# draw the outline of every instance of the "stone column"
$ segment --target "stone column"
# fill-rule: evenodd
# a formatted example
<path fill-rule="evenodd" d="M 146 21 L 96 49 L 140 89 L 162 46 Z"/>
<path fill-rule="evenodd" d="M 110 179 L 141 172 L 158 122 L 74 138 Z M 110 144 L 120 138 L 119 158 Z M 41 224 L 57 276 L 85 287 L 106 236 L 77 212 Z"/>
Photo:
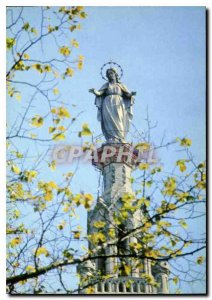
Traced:
<path fill-rule="evenodd" d="M 168 262 L 164 261 L 165 262 L 159 262 L 154 266 L 153 270 L 155 278 L 155 279 L 160 285 L 160 287 L 158 289 L 158 293 L 164 294 L 168 294 L 169 292 L 168 281 L 168 277 L 170 272 L 169 270 L 169 266 Z"/>
<path fill-rule="evenodd" d="M 161 277 L 162 287 L 161 291 L 163 294 L 167 294 L 169 293 L 168 284 L 168 277 L 166 273 L 161 273 Z"/>
<path fill-rule="evenodd" d="M 106 259 L 106 274 L 114 274 L 115 272 L 114 270 L 117 263 L 117 261 L 116 257 L 110 257 Z M 117 254 L 116 247 L 114 246 L 110 246 L 105 250 L 106 256 L 115 255 Z"/>

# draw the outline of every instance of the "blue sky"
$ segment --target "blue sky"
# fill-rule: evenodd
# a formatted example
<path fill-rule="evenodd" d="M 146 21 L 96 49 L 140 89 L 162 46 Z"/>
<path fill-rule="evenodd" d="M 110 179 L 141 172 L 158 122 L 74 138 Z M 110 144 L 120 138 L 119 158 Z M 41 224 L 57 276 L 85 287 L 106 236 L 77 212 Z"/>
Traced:
<path fill-rule="evenodd" d="M 85 64 L 82 72 L 76 72 L 75 76 L 69 81 L 64 81 L 58 86 L 63 100 L 70 105 L 70 113 L 74 115 L 79 111 L 84 111 L 72 129 L 78 131 L 81 124 L 88 122 L 95 136 L 101 134 L 100 125 L 96 118 L 97 111 L 94 102 L 94 96 L 87 91 L 91 88 L 100 88 L 104 82 L 100 75 L 100 69 L 103 64 L 111 59 L 121 65 L 124 71 L 122 81 L 129 89 L 137 92 L 135 99 L 133 124 L 141 131 L 145 129 L 146 110 L 148 106 L 150 119 L 154 124 L 157 120 L 158 124 L 151 139 L 155 144 L 159 143 L 165 131 L 166 133 L 166 141 L 171 141 L 177 137 L 187 137 L 193 140 L 192 151 L 197 162 L 205 159 L 205 128 L 206 124 L 205 115 L 205 15 L 205 7 L 86 7 L 88 18 L 83 21 L 82 30 L 78 31 L 75 36 L 81 47 L 76 51 L 85 56 Z M 98 174 L 91 165 L 81 165 L 73 182 L 73 192 L 83 190 L 97 195 Z M 160 159 L 167 169 L 172 169 L 174 163 L 180 154 L 169 151 L 168 154 L 159 153 Z M 60 174 L 70 170 L 70 166 L 58 168 L 57 172 L 45 174 L 51 179 L 58 179 Z M 28 8 L 28 14 L 30 21 L 36 25 L 39 17 L 35 10 Z M 80 142 L 76 136 L 72 135 L 68 137 L 67 142 L 72 144 Z M 12 121 L 15 111 L 8 107 L 8 119 Z M 37 50 L 31 53 L 40 57 L 41 53 Z M 49 44 L 48 54 L 51 53 L 51 44 Z M 77 108 L 73 108 L 70 104 L 77 104 Z M 132 139 L 129 133 L 128 142 Z M 16 103 L 17 111 L 20 104 Z M 87 221 L 84 217 L 84 226 Z M 24 96 L 22 102 L 24 106 Z M 40 110 L 42 114 L 42 105 Z"/>
<path fill-rule="evenodd" d="M 151 119 L 159 122 L 158 129 L 159 136 L 165 129 L 169 138 L 181 135 L 189 135 L 198 149 L 197 155 L 204 155 L 204 131 L 205 105 L 204 101 L 205 91 L 205 39 L 204 8 L 187 8 L 177 7 L 158 8 L 154 7 L 142 8 L 99 7 L 97 8 L 86 8 L 89 16 L 79 37 L 82 53 L 85 53 L 86 59 L 85 68 L 78 81 L 82 82 L 82 96 L 77 93 L 73 98 L 81 99 L 81 103 L 88 108 L 88 115 L 95 113 L 95 108 L 91 105 L 93 96 L 83 92 L 93 86 L 98 88 L 102 83 L 99 71 L 102 64 L 111 58 L 120 64 L 124 71 L 123 82 L 132 90 L 136 90 L 137 94 L 134 109 L 135 113 L 133 121 L 142 131 L 147 105 Z M 99 127 L 98 123 L 92 122 L 95 129 Z"/>
<path fill-rule="evenodd" d="M 87 93 L 90 87 L 100 88 L 103 82 L 100 73 L 100 69 L 103 64 L 111 59 L 120 64 L 125 72 L 122 81 L 129 89 L 137 92 L 135 99 L 133 124 L 141 131 L 145 128 L 146 109 L 148 105 L 149 116 L 152 122 L 159 122 L 152 138 L 155 144 L 160 142 L 164 132 L 166 132 L 166 140 L 170 141 L 178 137 L 188 136 L 194 142 L 191 149 L 197 161 L 203 160 L 205 156 L 205 44 L 205 9 L 201 7 L 93 7 L 87 7 L 88 19 L 84 22 L 82 31 L 78 33 L 77 38 L 80 44 L 80 51 L 85 57 L 85 64 L 83 72 L 76 74 L 67 90 L 70 100 L 77 104 L 79 109 L 86 110 L 80 120 L 88 122 L 95 135 L 101 134 L 100 125 L 96 118 L 96 108 L 94 104 L 94 95 Z M 172 167 L 178 153 L 171 156 L 160 157 L 167 167 Z M 91 188 L 95 185 L 86 178 L 82 178 L 78 184 L 82 189 Z M 92 168 L 88 167 L 86 171 L 89 178 L 95 178 Z M 129 133 L 128 140 L 132 141 Z"/>

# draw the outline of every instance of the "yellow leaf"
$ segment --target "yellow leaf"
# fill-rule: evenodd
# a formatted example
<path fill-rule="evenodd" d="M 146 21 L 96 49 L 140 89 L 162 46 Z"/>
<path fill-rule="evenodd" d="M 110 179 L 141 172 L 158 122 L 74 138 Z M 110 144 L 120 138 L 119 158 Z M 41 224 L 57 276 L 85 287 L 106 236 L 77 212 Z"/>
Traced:
<path fill-rule="evenodd" d="M 86 289 L 86 294 L 94 294 L 95 290 L 95 288 L 91 286 Z"/>
<path fill-rule="evenodd" d="M 184 221 L 186 220 L 181 219 L 183 220 L 181 220 L 178 222 L 182 227 L 186 229 L 188 226 L 186 222 Z"/>
<path fill-rule="evenodd" d="M 24 23 L 24 24 L 22 28 L 23 29 L 27 31 L 30 27 L 30 26 L 29 22 L 28 22 Z"/>
<path fill-rule="evenodd" d="M 76 28 L 77 30 L 77 26 L 75 25 L 73 25 L 69 27 L 69 29 L 72 33 Z"/>
<path fill-rule="evenodd" d="M 150 201 L 147 199 L 143 197 L 142 198 L 138 200 L 137 204 L 139 205 L 144 204 L 147 206 L 151 205 L 150 204 Z"/>
<path fill-rule="evenodd" d="M 198 265 L 200 265 L 204 262 L 205 258 L 203 256 L 199 256 L 197 259 L 197 261 L 196 261 Z"/>
<path fill-rule="evenodd" d="M 23 57 L 28 60 L 29 58 L 30 60 L 30 56 L 26 53 L 24 53 Z"/>
<path fill-rule="evenodd" d="M 150 144 L 149 144 L 145 142 L 140 142 L 142 143 L 138 143 L 135 147 L 137 149 L 142 151 L 146 151 L 150 149 Z"/>
<path fill-rule="evenodd" d="M 77 11 L 79 12 L 83 10 L 84 8 L 84 6 L 77 6 Z"/>
<path fill-rule="evenodd" d="M 189 196 L 190 196 L 188 192 L 183 192 L 181 193 L 177 193 L 176 195 L 180 202 L 185 202 L 187 198 L 188 201 L 189 200 Z"/>
<path fill-rule="evenodd" d="M 47 201 L 51 201 L 53 199 L 53 195 L 52 191 L 47 191 L 45 195 L 44 194 L 44 199 Z"/>
<path fill-rule="evenodd" d="M 152 223 L 150 222 L 146 222 L 144 225 L 145 230 L 146 229 L 151 227 L 152 225 Z"/>
<path fill-rule="evenodd" d="M 89 236 L 88 237 L 93 244 L 95 244 L 102 243 L 106 241 L 106 239 L 105 235 L 101 232 L 96 232 L 98 233 L 95 233 Z"/>
<path fill-rule="evenodd" d="M 24 285 L 27 281 L 27 280 L 28 279 L 19 281 L 20 286 L 21 285 Z"/>
<path fill-rule="evenodd" d="M 131 267 L 127 265 L 124 265 L 124 271 L 127 276 L 130 275 L 131 271 Z"/>
<path fill-rule="evenodd" d="M 79 231 L 73 231 L 74 235 L 75 240 L 76 239 L 79 239 L 81 234 L 81 232 Z"/>
<path fill-rule="evenodd" d="M 56 108 L 52 108 L 51 111 L 54 115 L 55 114 L 57 113 L 57 109 Z"/>
<path fill-rule="evenodd" d="M 175 284 L 177 284 L 179 281 L 179 277 L 175 276 L 177 277 L 175 277 L 172 279 Z"/>
<path fill-rule="evenodd" d="M 90 194 L 85 194 L 83 198 L 84 198 L 82 203 L 86 209 L 89 209 L 91 207 L 93 200 L 93 196 Z"/>
<path fill-rule="evenodd" d="M 32 67 L 34 69 L 41 73 L 43 73 L 43 70 L 41 64 L 37 63 L 35 64 L 33 64 Z"/>
<path fill-rule="evenodd" d="M 182 172 L 184 172 L 187 168 L 185 164 L 185 162 L 190 162 L 188 160 L 182 159 L 180 161 L 179 159 L 176 163 L 177 167 L 178 165 L 180 170 Z"/>
<path fill-rule="evenodd" d="M 142 170 L 147 170 L 149 168 L 149 164 L 147 163 L 142 163 L 139 165 L 139 169 Z"/>
<path fill-rule="evenodd" d="M 133 249 L 135 249 L 140 250 L 142 247 L 143 246 L 139 243 L 135 242 L 131 242 L 130 244 L 129 242 L 129 246 Z"/>
<path fill-rule="evenodd" d="M 52 139 L 56 141 L 63 140 L 65 140 L 65 134 L 61 133 L 55 133 L 57 134 L 53 134 Z"/>
<path fill-rule="evenodd" d="M 206 189 L 206 182 L 204 181 L 197 181 L 196 187 L 200 189 Z"/>
<path fill-rule="evenodd" d="M 33 179 L 36 178 L 37 174 L 37 172 L 33 170 L 31 171 L 24 171 L 24 175 L 23 173 L 25 181 L 30 182 L 32 182 Z"/>
<path fill-rule="evenodd" d="M 84 56 L 83 55 L 79 55 L 79 61 L 83 61 L 84 60 Z"/>
<path fill-rule="evenodd" d="M 50 65 L 45 65 L 44 67 L 44 71 L 47 72 L 51 72 L 51 70 L 52 70 Z"/>
<path fill-rule="evenodd" d="M 16 63 L 15 68 L 15 70 L 24 71 L 25 70 L 25 66 L 23 62 L 24 61 L 18 61 L 20 62 Z"/>
<path fill-rule="evenodd" d="M 76 48 L 80 47 L 79 46 L 79 44 L 76 39 L 72 39 L 71 42 L 72 46 Z"/>
<path fill-rule="evenodd" d="M 66 46 L 64 46 L 60 48 L 59 51 L 62 55 L 67 56 L 69 56 L 71 52 L 69 48 Z"/>
<path fill-rule="evenodd" d="M 17 199 L 22 198 L 24 197 L 24 193 L 23 184 L 19 183 L 15 182 L 17 183 L 14 183 L 11 187 L 11 191 L 8 187 L 8 191 L 10 192 L 10 196 L 12 200 L 17 200 L 15 199 L 19 198 Z"/>
<path fill-rule="evenodd" d="M 64 178 L 67 180 L 70 180 L 68 179 L 74 175 L 74 173 L 73 172 L 69 172 L 65 174 L 62 175 L 66 177 Z"/>
<path fill-rule="evenodd" d="M 122 210 L 121 215 L 123 219 L 127 219 L 128 217 L 128 212 L 127 211 L 123 211 Z"/>
<path fill-rule="evenodd" d="M 186 138 L 182 138 L 184 139 L 181 139 L 181 141 L 180 145 L 185 147 L 189 147 L 193 144 L 192 143 L 191 139 Z"/>
<path fill-rule="evenodd" d="M 203 162 L 198 165 L 198 169 L 204 169 L 206 166 L 206 162 L 205 161 Z"/>
<path fill-rule="evenodd" d="M 82 131 L 80 132 L 79 133 L 80 138 L 82 136 L 88 136 L 92 135 L 92 133 L 87 123 L 84 123 L 82 126 Z"/>
<path fill-rule="evenodd" d="M 83 66 L 83 61 L 78 61 L 78 62 L 77 66 L 79 70 L 82 70 Z"/>
<path fill-rule="evenodd" d="M 116 237 L 116 233 L 114 228 L 110 228 L 108 232 L 109 237 L 114 238 Z"/>
<path fill-rule="evenodd" d="M 74 72 L 74 70 L 72 68 L 68 67 L 67 69 L 66 67 L 65 75 L 71 77 L 73 76 Z"/>
<path fill-rule="evenodd" d="M 21 214 L 19 210 L 14 210 L 13 214 L 16 219 L 20 217 Z"/>
<path fill-rule="evenodd" d="M 148 180 L 150 181 L 146 181 L 146 187 L 148 187 L 148 188 L 152 186 L 153 182 L 152 180 Z"/>
<path fill-rule="evenodd" d="M 81 12 L 79 15 L 79 17 L 83 19 L 87 17 L 87 14 L 85 12 Z"/>
<path fill-rule="evenodd" d="M 151 174 L 156 174 L 154 173 L 161 172 L 162 171 L 162 167 L 157 167 L 153 169 L 152 168 Z"/>
<path fill-rule="evenodd" d="M 70 208 L 70 205 L 68 204 L 66 204 L 63 209 L 63 212 L 66 212 L 64 213 L 69 212 Z"/>
<path fill-rule="evenodd" d="M 73 194 L 72 193 L 69 187 L 65 187 L 67 188 L 64 188 L 65 195 L 69 197 Z"/>
<path fill-rule="evenodd" d="M 29 273 L 35 272 L 37 270 L 32 266 L 30 265 L 26 267 L 26 272 Z"/>
<path fill-rule="evenodd" d="M 63 230 L 66 224 L 66 223 L 67 222 L 63 221 L 58 225 L 57 226 L 58 230 Z"/>
<path fill-rule="evenodd" d="M 176 188 L 176 179 L 173 177 L 168 177 L 166 181 L 164 182 L 164 186 L 165 188 L 164 193 L 171 196 L 175 192 Z"/>
<path fill-rule="evenodd" d="M 7 37 L 6 40 L 6 46 L 8 50 L 12 48 L 16 43 L 15 39 L 13 38 L 11 38 Z"/>
<path fill-rule="evenodd" d="M 59 93 L 59 89 L 58 88 L 54 88 L 53 91 L 54 95 L 60 94 Z"/>
<path fill-rule="evenodd" d="M 54 189 L 58 189 L 58 188 L 57 184 L 53 181 L 49 181 L 51 182 L 48 182 L 48 186 Z"/>
<path fill-rule="evenodd" d="M 16 174 L 20 174 L 20 170 L 17 165 L 13 164 L 11 168 L 11 171 L 15 173 Z"/>
<path fill-rule="evenodd" d="M 37 29 L 32 27 L 30 31 L 35 34 L 36 37 L 38 35 L 38 31 L 36 30 Z"/>
<path fill-rule="evenodd" d="M 31 121 L 31 125 L 35 127 L 41 127 L 42 126 L 44 122 L 43 118 L 39 115 L 34 115 L 36 116 L 32 118 Z"/>
<path fill-rule="evenodd" d="M 52 162 L 48 164 L 48 165 L 52 171 L 55 171 L 56 169 L 56 162 L 54 159 Z"/>
<path fill-rule="evenodd" d="M 20 266 L 21 265 L 17 262 L 16 262 L 11 265 L 15 268 L 16 268 Z"/>
<path fill-rule="evenodd" d="M 70 118 L 70 114 L 67 108 L 63 107 L 59 107 L 57 111 L 58 116 L 62 118 Z"/>
<path fill-rule="evenodd" d="M 48 250 L 44 247 L 39 247 L 37 250 L 36 255 L 38 256 L 43 255 L 47 257 L 48 255 L 49 257 L 49 253 Z"/>
<path fill-rule="evenodd" d="M 133 194 L 129 193 L 124 193 L 122 196 L 121 201 L 125 202 L 129 202 L 128 203 L 133 201 L 135 198 L 135 196 Z"/>
<path fill-rule="evenodd" d="M 97 221 L 93 223 L 93 226 L 98 229 L 99 228 L 104 228 L 106 223 L 102 221 Z"/>
<path fill-rule="evenodd" d="M 61 131 L 65 131 L 67 129 L 63 126 L 59 126 L 57 129 Z"/>
<path fill-rule="evenodd" d="M 48 32 L 50 33 L 54 31 L 56 29 L 50 25 L 48 25 Z"/>
<path fill-rule="evenodd" d="M 51 127 L 50 125 L 49 129 L 49 133 L 51 133 L 55 131 L 57 129 L 55 127 Z"/>
<path fill-rule="evenodd" d="M 174 210 L 172 209 L 176 209 L 177 205 L 176 207 L 176 204 L 172 203 L 170 203 L 167 205 L 167 209 Z"/>
<path fill-rule="evenodd" d="M 76 204 L 78 207 L 81 203 L 82 199 L 82 195 L 80 194 L 75 194 L 77 195 L 73 196 L 72 200 L 73 198 L 73 200 Z"/>
<path fill-rule="evenodd" d="M 60 123 L 60 119 L 58 118 L 54 119 L 53 120 L 54 124 L 56 124 L 56 125 Z"/>
<path fill-rule="evenodd" d="M 17 237 L 13 238 L 10 242 L 10 246 L 13 248 L 20 244 L 22 242 L 22 238 L 20 237 Z"/>
<path fill-rule="evenodd" d="M 34 139 L 38 136 L 36 134 L 32 134 L 31 132 L 30 136 L 33 140 Z"/>
<path fill-rule="evenodd" d="M 172 224 L 170 222 L 164 221 L 157 221 L 157 225 L 159 226 L 166 227 L 170 227 Z"/>

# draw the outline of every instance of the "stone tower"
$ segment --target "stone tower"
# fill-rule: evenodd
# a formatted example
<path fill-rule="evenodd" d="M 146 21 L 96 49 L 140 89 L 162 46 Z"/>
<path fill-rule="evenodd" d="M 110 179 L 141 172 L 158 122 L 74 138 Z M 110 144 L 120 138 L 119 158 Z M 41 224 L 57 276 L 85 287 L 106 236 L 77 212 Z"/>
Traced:
<path fill-rule="evenodd" d="M 89 249 L 95 252 L 95 256 L 100 256 L 97 259 L 88 261 L 77 270 L 82 275 L 96 274 L 93 281 L 84 282 L 84 286 L 91 284 L 94 288 L 93 293 L 98 294 L 165 294 L 169 293 L 168 284 L 169 267 L 167 262 L 157 263 L 153 264 L 147 259 L 133 259 L 126 254 L 132 253 L 131 245 L 137 242 L 136 230 L 142 222 L 144 214 L 141 208 L 131 212 L 123 218 L 121 224 L 116 225 L 114 230 L 114 216 L 119 213 L 123 204 L 122 199 L 126 195 L 134 196 L 131 184 L 131 171 L 136 168 L 138 161 L 138 154 L 129 143 L 107 143 L 98 149 L 96 159 L 92 164 L 102 172 L 104 186 L 103 193 L 98 199 L 95 206 L 88 214 L 88 235 L 93 235 L 98 233 L 99 229 L 94 226 L 95 221 L 101 221 L 105 224 L 104 232 L 106 237 L 107 245 L 99 248 L 99 249 L 90 242 Z M 122 236 L 127 232 L 133 232 L 125 238 Z M 79 293 L 83 294 L 86 293 L 82 286 Z M 152 284 L 150 280 L 151 277 L 157 284 Z M 97 279 L 101 274 L 101 280 Z M 111 243 L 110 240 L 117 241 Z"/>

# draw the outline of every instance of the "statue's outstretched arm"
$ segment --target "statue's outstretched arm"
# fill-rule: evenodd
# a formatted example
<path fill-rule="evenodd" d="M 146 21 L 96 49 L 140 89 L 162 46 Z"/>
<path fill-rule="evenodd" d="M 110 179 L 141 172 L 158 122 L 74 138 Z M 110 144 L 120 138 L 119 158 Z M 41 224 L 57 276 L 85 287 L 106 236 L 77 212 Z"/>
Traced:
<path fill-rule="evenodd" d="M 124 95 L 125 97 L 130 99 L 132 97 L 136 95 L 136 92 L 132 91 L 133 92 L 128 92 L 124 91 Z"/>
<path fill-rule="evenodd" d="M 130 92 L 127 87 L 123 84 L 121 82 L 120 86 L 125 97 L 126 98 L 130 99 L 132 97 L 136 95 L 136 92 L 134 91 Z"/>
<path fill-rule="evenodd" d="M 104 90 L 102 90 L 98 91 L 93 88 L 88 90 L 90 91 L 88 92 L 92 93 L 97 96 L 102 96 L 104 94 Z"/>

